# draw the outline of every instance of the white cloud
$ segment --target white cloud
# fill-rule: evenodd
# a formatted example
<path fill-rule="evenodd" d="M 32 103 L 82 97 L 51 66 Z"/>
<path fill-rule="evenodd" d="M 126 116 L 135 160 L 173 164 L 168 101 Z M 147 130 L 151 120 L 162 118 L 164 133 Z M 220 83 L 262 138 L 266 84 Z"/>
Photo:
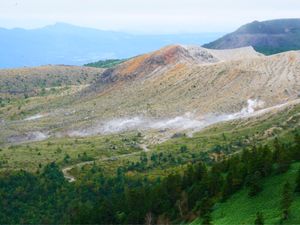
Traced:
<path fill-rule="evenodd" d="M 254 0 L 250 1 L 242 0 L 155 0 L 148 1 L 144 0 L 41 0 L 0 0 L 0 27 L 22 27 L 31 28 L 41 26 L 59 21 L 103 29 L 132 31 L 149 32 L 174 32 L 229 31 L 245 23 L 255 20 L 264 20 L 278 18 L 290 18 L 299 17 L 300 13 L 300 0 Z"/>

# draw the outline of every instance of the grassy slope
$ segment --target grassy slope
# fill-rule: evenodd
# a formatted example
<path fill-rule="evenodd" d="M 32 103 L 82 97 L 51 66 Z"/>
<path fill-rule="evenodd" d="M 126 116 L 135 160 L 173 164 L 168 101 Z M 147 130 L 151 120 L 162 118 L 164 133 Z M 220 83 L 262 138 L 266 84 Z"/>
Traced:
<path fill-rule="evenodd" d="M 242 146 L 250 145 L 255 142 L 265 142 L 271 140 L 277 135 L 281 136 L 287 134 L 285 139 L 289 138 L 288 132 L 299 127 L 300 109 L 300 105 L 289 108 L 278 113 L 265 115 L 260 118 L 252 118 L 216 124 L 201 131 L 190 137 L 185 136 L 171 139 L 161 144 L 149 146 L 148 158 L 154 152 L 158 153 L 162 152 L 166 155 L 171 155 L 176 158 L 181 157 L 182 163 L 165 162 L 163 166 L 146 170 L 141 174 L 147 174 L 154 176 L 163 175 L 174 170 L 181 170 L 182 165 L 193 159 L 201 157 L 201 153 L 206 152 L 211 156 L 215 153 L 215 145 L 221 146 L 221 155 L 223 151 L 222 147 L 230 146 L 230 151 L 223 154 L 231 154 L 240 150 Z M 2 161 L 6 161 L 0 167 L 3 169 L 24 169 L 35 170 L 40 161 L 43 165 L 48 162 L 55 161 L 62 163 L 65 154 L 69 154 L 72 160 L 71 164 L 78 162 L 77 155 L 86 152 L 88 156 L 94 157 L 111 156 L 124 153 L 117 151 L 111 151 L 108 144 L 104 141 L 107 139 L 111 142 L 118 142 L 116 145 L 120 147 L 124 146 L 128 150 L 128 142 L 121 139 L 125 138 L 131 140 L 136 138 L 136 131 L 135 134 L 112 135 L 101 137 L 97 136 L 80 139 L 80 143 L 75 144 L 75 138 L 66 138 L 49 140 L 52 144 L 48 146 L 47 141 L 34 143 L 22 144 L 16 147 L 1 147 L 0 156 Z M 45 97 L 28 98 L 22 107 L 18 110 L 18 104 L 14 103 L 4 108 L 0 109 L 0 114 L 6 115 L 5 119 L 17 115 L 19 111 L 30 112 L 32 115 L 36 113 L 33 109 L 52 104 L 62 104 L 66 98 L 64 94 L 57 96 L 53 94 L 47 97 L 47 102 L 45 102 Z M 110 162 L 98 162 L 99 166 L 106 168 L 110 171 L 130 161 L 139 161 L 139 155 L 123 158 Z M 24 129 L 30 126 L 42 130 L 43 120 L 39 120 L 29 123 L 23 121 Z M 13 129 L 19 129 L 12 124 L 9 128 L 2 128 L 3 133 Z M 183 153 L 179 150 L 182 145 L 187 145 L 188 151 Z M 55 151 L 59 148 L 63 149 L 61 153 Z M 24 114 L 22 118 L 28 116 Z M 90 144 L 80 144 L 81 142 Z M 131 149 L 128 153 L 135 149 Z M 7 111 L 10 106 L 10 111 Z M 136 171 L 135 174 L 140 174 Z"/>
<path fill-rule="evenodd" d="M 162 152 L 166 155 L 172 154 L 175 158 L 181 157 L 182 163 L 173 163 L 168 161 L 155 168 L 148 169 L 142 172 L 133 172 L 134 175 L 145 174 L 154 177 L 167 174 L 175 170 L 181 170 L 185 163 L 191 160 L 194 154 L 197 160 L 202 152 L 208 152 L 210 155 L 214 153 L 214 146 L 218 145 L 223 146 L 230 145 L 232 150 L 223 154 L 233 154 L 241 149 L 240 145 L 245 146 L 250 145 L 255 142 L 262 142 L 271 141 L 275 135 L 284 136 L 285 140 L 290 138 L 290 131 L 299 126 L 299 116 L 300 106 L 296 106 L 292 108 L 273 115 L 266 115 L 259 119 L 252 118 L 247 120 L 235 121 L 217 124 L 197 133 L 192 137 L 184 137 L 174 138 L 158 145 L 149 146 L 151 151 L 147 153 L 149 158 L 153 152 L 157 153 Z M 0 154 L 1 160 L 5 162 L 0 166 L 3 169 L 17 169 L 21 168 L 29 170 L 36 170 L 39 163 L 46 164 L 54 160 L 63 165 L 63 160 L 66 154 L 70 155 L 71 159 L 70 164 L 74 164 L 80 161 L 77 155 L 86 152 L 89 157 L 99 158 L 109 156 L 115 156 L 141 150 L 138 145 L 142 140 L 143 137 L 137 137 L 137 132 L 130 134 L 88 137 L 79 139 L 71 138 L 54 139 L 47 141 L 17 145 L 16 147 L 2 147 Z M 117 159 L 113 161 L 95 162 L 105 170 L 110 171 L 115 171 L 119 166 L 127 164 L 128 161 L 135 162 L 139 160 L 139 155 Z M 179 150 L 182 145 L 187 145 L 188 151 L 183 153 Z M 271 129 L 273 132 L 265 132 Z M 57 150 L 62 148 L 62 152 Z M 117 149 L 113 149 L 115 145 Z M 48 142 L 52 143 L 49 146 Z"/>
<path fill-rule="evenodd" d="M 102 73 L 104 69 L 83 67 L 69 66 L 40 66 L 42 67 L 24 68 L 4 70 L 0 70 L 0 94 L 7 94 L 18 95 L 27 94 L 31 96 L 35 96 L 40 93 L 40 89 L 43 89 L 57 87 L 61 87 L 73 85 L 77 85 L 90 84 L 99 77 Z"/>
<path fill-rule="evenodd" d="M 100 60 L 96 62 L 85 64 L 84 66 L 88 67 L 105 68 L 111 68 L 126 61 L 126 59 L 110 59 L 106 60 Z"/>
<path fill-rule="evenodd" d="M 154 168 L 148 169 L 142 172 L 132 171 L 129 173 L 136 176 L 141 175 L 146 175 L 150 177 L 164 176 L 174 171 L 181 171 L 188 162 L 193 160 L 193 154 L 196 160 L 200 160 L 202 153 L 207 152 L 209 156 L 213 156 L 215 153 L 215 146 L 221 146 L 221 154 L 233 154 L 240 151 L 242 147 L 251 146 L 255 143 L 263 143 L 267 144 L 273 141 L 274 137 L 278 137 L 283 141 L 291 142 L 293 137 L 292 130 L 299 128 L 299 117 L 300 105 L 296 106 L 272 115 L 265 115 L 261 118 L 253 118 L 216 124 L 209 127 L 200 132 L 194 134 L 193 137 L 184 137 L 174 138 L 160 144 L 149 146 L 150 151 L 147 152 L 148 158 L 154 153 L 158 154 L 161 152 L 165 155 L 171 155 L 176 158 L 181 157 L 181 163 L 175 163 L 168 161 Z M 139 155 L 136 155 L 129 158 L 123 158 L 113 161 L 97 162 L 97 165 L 108 171 L 114 171 L 120 166 L 127 164 L 128 161 L 133 162 L 139 161 Z M 181 152 L 179 147 L 186 145 L 188 149 L 186 152 Z M 226 146 L 230 146 L 230 150 L 224 153 Z"/>
<path fill-rule="evenodd" d="M 225 145 L 231 142 L 233 144 L 238 141 L 243 141 L 250 144 L 253 140 L 263 142 L 279 134 L 288 133 L 290 130 L 299 126 L 300 118 L 299 111 L 300 113 L 300 105 L 296 105 L 296 106 L 286 109 L 278 113 L 267 114 L 259 118 L 254 117 L 246 119 L 219 123 L 209 127 L 193 135 L 193 137 L 184 137 L 171 139 L 157 146 L 156 148 L 162 150 L 172 149 L 174 146 L 187 145 L 189 149 L 198 149 L 203 148 L 207 150 L 217 144 L 221 145 Z"/>
<path fill-rule="evenodd" d="M 45 89 L 45 93 L 41 95 L 33 97 L 28 98 L 24 98 L 15 96 L 10 96 L 8 101 L 1 104 L 1 95 L 0 98 L 0 114 L 1 118 L 9 120 L 14 120 L 24 118 L 28 116 L 33 115 L 43 110 L 46 110 L 54 107 L 58 108 L 64 105 L 70 98 L 69 96 L 76 93 L 86 87 L 88 85 L 70 85 L 68 86 L 49 88 Z"/>
<path fill-rule="evenodd" d="M 212 215 L 213 219 L 213 224 L 216 225 L 254 224 L 257 212 L 259 211 L 263 213 L 265 221 L 265 224 L 279 224 L 280 216 L 281 218 L 280 204 L 282 189 L 285 182 L 288 181 L 292 184 L 294 184 L 296 178 L 297 172 L 300 167 L 300 163 L 294 163 L 290 169 L 287 173 L 279 175 L 275 175 L 271 177 L 264 179 L 263 184 L 263 191 L 256 196 L 252 198 L 248 197 L 248 187 L 242 190 L 235 194 L 225 202 L 220 204 L 216 205 Z M 293 203 L 292 203 L 290 219 L 283 224 L 300 224 L 300 216 L 299 212 L 300 206 L 300 196 L 295 194 Z M 201 220 L 197 220 L 192 223 L 193 225 L 201 223 Z"/>
<path fill-rule="evenodd" d="M 55 161 L 60 165 L 68 165 L 75 164 L 85 160 L 81 157 L 78 157 L 79 153 L 82 157 L 85 152 L 89 160 L 126 154 L 141 150 L 138 145 L 138 139 L 135 134 L 127 134 L 125 135 L 116 135 L 98 136 L 87 138 L 72 138 L 50 139 L 45 141 L 18 145 L 14 146 L 8 146 L 0 148 L 0 170 L 13 170 L 22 169 L 30 171 L 34 171 L 37 170 L 40 163 L 44 166 L 48 163 Z M 71 158 L 65 163 L 64 159 L 67 153 Z"/>

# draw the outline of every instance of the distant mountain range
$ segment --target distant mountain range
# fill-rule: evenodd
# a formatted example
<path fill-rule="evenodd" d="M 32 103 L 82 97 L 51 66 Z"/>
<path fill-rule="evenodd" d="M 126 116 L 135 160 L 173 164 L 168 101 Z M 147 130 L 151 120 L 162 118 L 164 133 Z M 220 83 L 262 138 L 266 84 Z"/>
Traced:
<path fill-rule="evenodd" d="M 157 49 L 163 46 L 176 43 L 181 44 L 196 44 L 200 45 L 216 39 L 222 35 L 222 33 L 177 34 L 165 35 L 138 35 L 119 32 L 107 31 L 81 27 L 63 23 L 56 23 L 58 24 L 47 26 L 42 28 L 30 30 L 20 29 L 6 29 L 0 28 L 0 68 L 20 67 L 27 66 L 33 66 L 49 64 L 62 64 L 79 65 L 103 59 L 122 58 L 127 58 Z"/>
<path fill-rule="evenodd" d="M 63 23 L 59 23 L 41 28 L 37 29 L 27 30 L 18 28 L 12 29 L 6 29 L 0 28 L 0 68 L 11 68 L 27 66 L 35 66 L 51 64 L 81 65 L 101 60 L 114 59 L 124 59 L 155 50 L 164 46 L 172 44 L 201 45 L 206 48 L 217 49 L 228 49 L 252 46 L 257 51 L 267 55 L 292 50 L 300 50 L 300 19 L 280 19 L 261 22 L 255 21 L 251 23 L 244 25 L 234 32 L 221 37 L 223 33 L 174 34 L 166 35 L 141 35 L 110 31 L 106 31 L 89 28 L 81 27 Z M 96 66 L 105 64 L 106 68 L 107 61 L 96 62 Z"/>
<path fill-rule="evenodd" d="M 245 25 L 241 27 L 233 33 L 228 34 L 221 38 L 213 42 L 204 45 L 203 47 L 215 49 L 229 49 L 242 47 L 249 46 L 253 46 L 255 50 L 268 55 L 291 50 L 300 50 L 300 19 L 279 19 L 277 20 L 273 20 L 260 22 L 256 21 Z"/>

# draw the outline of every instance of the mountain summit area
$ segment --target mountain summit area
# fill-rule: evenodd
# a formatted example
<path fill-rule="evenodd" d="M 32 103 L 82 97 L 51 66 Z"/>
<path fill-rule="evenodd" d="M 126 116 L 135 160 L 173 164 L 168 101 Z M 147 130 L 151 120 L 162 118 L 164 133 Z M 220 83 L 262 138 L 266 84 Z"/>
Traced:
<path fill-rule="evenodd" d="M 203 45 L 203 47 L 215 49 L 229 49 L 242 47 L 249 46 L 253 46 L 255 50 L 268 55 L 291 50 L 300 50 L 300 19 L 277 19 L 279 20 L 262 21 L 264 22 L 255 21 L 251 23 L 244 25 L 234 32 L 226 35 L 217 40 L 207 44 Z"/>

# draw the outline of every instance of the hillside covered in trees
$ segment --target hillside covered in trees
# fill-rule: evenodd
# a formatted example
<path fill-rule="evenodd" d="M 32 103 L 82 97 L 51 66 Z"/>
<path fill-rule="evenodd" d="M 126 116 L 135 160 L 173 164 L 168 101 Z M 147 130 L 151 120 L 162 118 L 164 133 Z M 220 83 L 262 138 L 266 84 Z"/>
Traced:
<path fill-rule="evenodd" d="M 208 163 L 200 160 L 192 160 L 178 171 L 165 176 L 153 178 L 145 175 L 135 176 L 128 175 L 128 171 L 142 170 L 151 158 L 141 154 L 140 161 L 133 167 L 120 166 L 114 175 L 106 175 L 100 167 L 94 166 L 83 172 L 83 178 L 73 183 L 69 183 L 64 177 L 58 166 L 53 162 L 36 173 L 31 173 L 23 171 L 7 172 L 1 173 L 0 182 L 0 224 L 67 224 L 165 224 L 187 222 L 200 218 L 202 224 L 214 224 L 212 214 L 217 205 L 222 202 L 232 201 L 231 196 L 238 192 L 247 190 L 247 194 L 250 201 L 264 191 L 264 183 L 266 179 L 287 173 L 290 169 L 299 170 L 295 179 L 282 180 L 280 184 L 281 193 L 277 193 L 281 200 L 279 204 L 273 206 L 279 208 L 281 216 L 278 223 L 285 223 L 291 220 L 296 222 L 300 219 L 291 206 L 294 201 L 299 201 L 300 181 L 300 167 L 296 162 L 300 162 L 300 140 L 299 131 L 295 131 L 294 139 L 288 142 L 275 139 L 271 145 L 257 145 L 253 142 L 253 147 L 244 149 L 239 153 L 219 160 L 215 160 Z M 264 214 L 264 208 L 257 212 L 256 224 L 263 224 L 264 219 L 270 219 L 268 214 Z"/>

